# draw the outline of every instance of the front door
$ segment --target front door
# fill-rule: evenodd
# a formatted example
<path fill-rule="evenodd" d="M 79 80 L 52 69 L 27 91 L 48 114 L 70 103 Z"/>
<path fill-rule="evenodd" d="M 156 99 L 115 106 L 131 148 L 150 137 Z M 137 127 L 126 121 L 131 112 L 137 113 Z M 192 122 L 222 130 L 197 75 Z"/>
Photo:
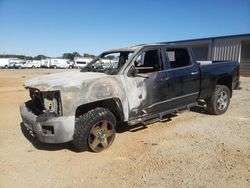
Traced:
<path fill-rule="evenodd" d="M 132 76 L 125 77 L 126 81 L 128 101 L 129 105 L 129 120 L 140 116 L 147 115 L 163 111 L 166 107 L 165 101 L 172 98 L 172 94 L 173 86 L 170 82 L 171 73 L 167 73 L 165 64 L 162 60 L 161 48 L 151 49 L 143 51 L 137 55 L 133 63 L 133 65 L 137 71 L 136 75 Z"/>

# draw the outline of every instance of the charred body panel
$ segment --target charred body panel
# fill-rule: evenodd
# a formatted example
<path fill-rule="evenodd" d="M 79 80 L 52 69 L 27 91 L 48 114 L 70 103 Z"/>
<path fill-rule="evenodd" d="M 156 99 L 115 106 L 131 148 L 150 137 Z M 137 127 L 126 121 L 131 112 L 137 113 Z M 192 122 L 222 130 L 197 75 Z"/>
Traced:
<path fill-rule="evenodd" d="M 120 99 L 123 104 L 124 109 L 123 111 L 127 112 L 126 101 L 126 96 L 124 80 L 123 75 L 111 75 L 109 76 L 103 73 L 95 73 L 67 72 L 65 73 L 58 73 L 53 75 L 52 78 L 50 74 L 48 77 L 45 76 L 25 82 L 24 86 L 32 92 L 34 90 L 45 94 L 43 95 L 49 95 L 51 91 L 60 91 L 60 93 L 63 115 L 75 115 L 75 112 L 78 106 L 85 104 L 110 98 L 116 98 Z"/>
<path fill-rule="evenodd" d="M 42 120 L 35 114 L 34 114 L 30 107 L 29 100 L 28 102 L 21 104 L 20 108 L 22 120 L 23 120 L 23 126 L 29 131 L 31 135 L 35 136 L 40 142 L 51 143 L 62 143 L 67 142 L 72 140 L 74 129 L 74 125 L 75 117 L 73 116 L 64 116 L 58 117 L 52 116 L 48 114 L 43 114 L 47 116 L 48 117 L 44 117 Z"/>
<path fill-rule="evenodd" d="M 57 82 L 57 74 L 54 82 L 50 77 L 50 82 L 45 83 L 53 91 L 47 91 L 44 85 L 41 84 L 41 79 L 36 80 L 25 83 L 25 87 L 30 90 L 30 95 L 32 100 L 27 102 L 20 107 L 21 114 L 24 124 L 28 130 L 33 132 L 41 142 L 56 143 L 72 141 L 74 130 L 74 123 L 76 111 L 80 106 L 98 102 L 109 99 L 114 99 L 121 110 L 120 111 L 123 121 L 128 121 L 128 110 L 126 92 L 124 87 L 124 79 L 122 75 L 118 75 L 108 76 L 104 74 L 96 73 L 98 76 L 93 79 L 89 78 L 84 81 L 78 82 L 69 86 L 61 81 L 61 82 L 56 85 L 52 85 Z M 47 127 L 47 132 L 51 132 L 49 135 L 45 132 Z M 84 72 L 79 74 L 84 75 Z"/>
<path fill-rule="evenodd" d="M 60 91 L 50 91 L 42 92 L 37 89 L 30 88 L 30 96 L 32 100 L 32 105 L 37 115 L 42 115 L 40 114 L 47 113 L 54 114 L 54 116 L 60 116 L 63 114 L 62 111 L 61 99 L 60 95 Z"/>

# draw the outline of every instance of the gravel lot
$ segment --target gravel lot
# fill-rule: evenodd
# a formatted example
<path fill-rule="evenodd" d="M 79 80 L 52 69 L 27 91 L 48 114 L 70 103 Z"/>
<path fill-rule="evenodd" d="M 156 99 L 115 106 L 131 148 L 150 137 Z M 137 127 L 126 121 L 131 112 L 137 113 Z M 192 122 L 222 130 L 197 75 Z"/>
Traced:
<path fill-rule="evenodd" d="M 61 71 L 80 71 L 78 70 L 65 70 L 34 69 L 30 70 L 0 70 L 0 124 L 1 128 L 0 135 L 0 187 L 127 187 L 250 187 L 250 77 L 241 77 L 242 89 L 234 91 L 230 106 L 226 114 L 219 116 L 208 115 L 200 109 L 180 114 L 163 123 L 155 123 L 145 127 L 119 128 L 114 144 L 106 151 L 97 154 L 89 152 L 77 153 L 70 143 L 57 145 L 40 144 L 27 135 L 24 135 L 20 127 L 21 119 L 19 111 L 19 104 L 29 99 L 28 92 L 21 86 L 24 80 L 41 75 Z"/>

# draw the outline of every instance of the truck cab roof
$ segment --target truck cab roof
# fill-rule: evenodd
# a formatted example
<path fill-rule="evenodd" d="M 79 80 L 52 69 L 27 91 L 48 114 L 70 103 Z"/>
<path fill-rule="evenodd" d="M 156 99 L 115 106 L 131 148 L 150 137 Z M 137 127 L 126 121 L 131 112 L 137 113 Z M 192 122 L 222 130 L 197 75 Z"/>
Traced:
<path fill-rule="evenodd" d="M 129 51 L 133 52 L 146 47 L 150 48 L 153 47 L 160 47 L 177 48 L 190 48 L 182 45 L 181 46 L 177 44 L 173 43 L 151 43 L 149 44 L 141 44 L 133 46 L 128 47 L 118 48 L 111 49 L 107 51 L 103 52 L 106 53 L 115 52 L 119 52 L 123 51 L 125 52 Z"/>

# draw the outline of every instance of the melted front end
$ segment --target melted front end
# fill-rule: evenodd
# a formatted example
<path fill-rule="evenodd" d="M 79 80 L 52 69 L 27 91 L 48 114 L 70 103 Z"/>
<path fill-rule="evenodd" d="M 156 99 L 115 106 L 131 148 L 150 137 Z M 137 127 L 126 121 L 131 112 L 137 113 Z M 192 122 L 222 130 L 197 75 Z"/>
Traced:
<path fill-rule="evenodd" d="M 60 91 L 50 91 L 42 92 L 37 89 L 35 89 L 31 88 L 30 90 L 29 88 L 30 93 L 31 101 L 33 107 L 31 108 L 33 109 L 35 114 L 36 114 L 41 118 L 46 118 L 46 116 L 51 117 L 51 116 L 58 117 L 63 115 L 62 110 L 62 106 L 61 102 Z"/>
<path fill-rule="evenodd" d="M 61 96 L 60 95 L 60 91 L 41 91 L 37 89 L 33 88 L 27 88 L 29 91 L 31 99 L 20 106 L 20 110 L 23 121 L 23 124 L 29 132 L 30 134 L 35 136 L 39 141 L 49 143 L 60 143 L 67 142 L 72 140 L 74 128 L 74 122 L 75 116 L 63 116 Z"/>

